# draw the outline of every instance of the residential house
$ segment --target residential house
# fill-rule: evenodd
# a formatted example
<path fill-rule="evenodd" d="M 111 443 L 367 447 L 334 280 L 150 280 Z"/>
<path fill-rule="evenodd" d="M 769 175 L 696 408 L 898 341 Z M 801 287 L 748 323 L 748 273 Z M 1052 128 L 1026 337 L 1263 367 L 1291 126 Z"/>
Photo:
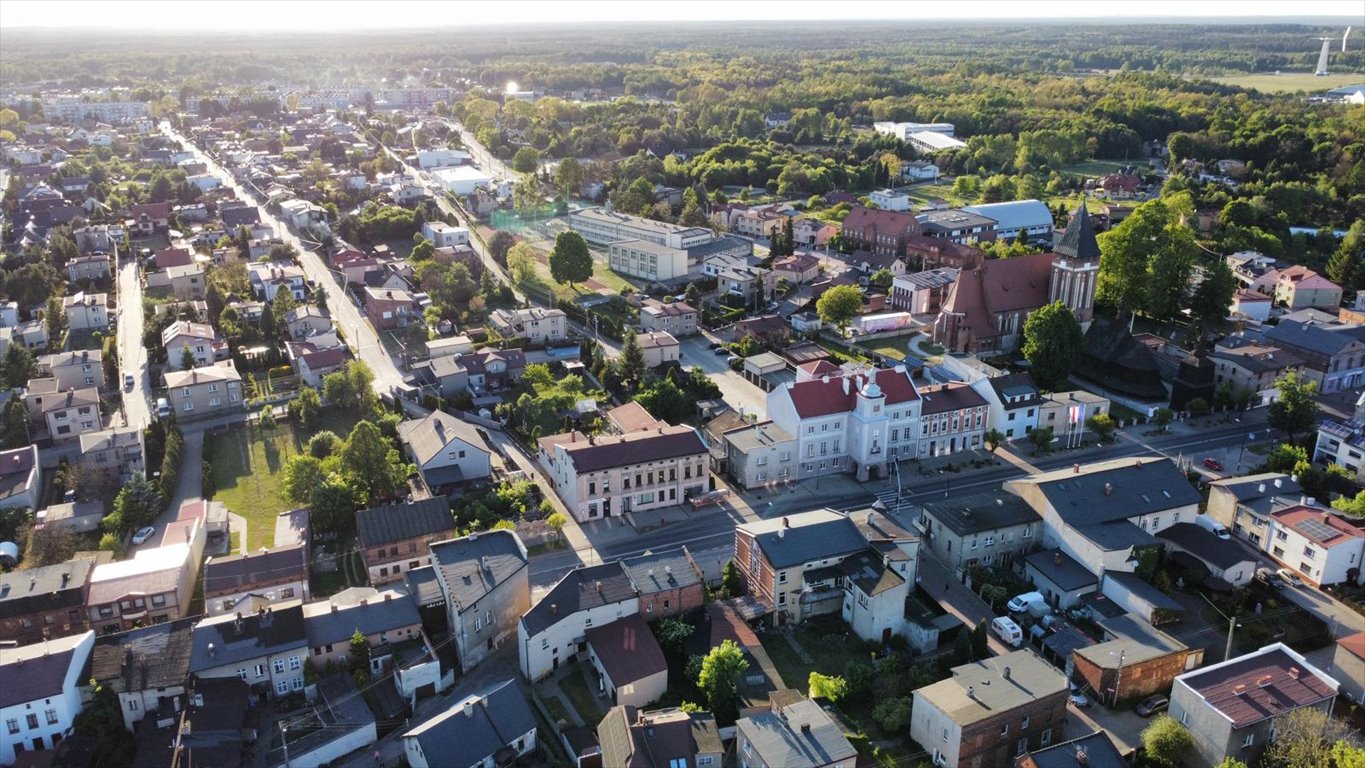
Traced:
<path fill-rule="evenodd" d="M 816 378 L 803 376 L 799 370 L 796 381 L 774 389 L 767 394 L 767 412 L 772 422 L 798 440 L 797 480 L 806 479 L 828 473 L 853 473 L 859 482 L 886 477 L 891 460 L 918 457 L 918 444 L 921 431 L 920 396 L 905 366 L 889 369 L 855 368 Z"/>
<path fill-rule="evenodd" d="M 205 525 L 198 523 L 187 527 L 187 540 L 140 550 L 131 559 L 98 564 L 91 575 L 87 606 L 90 625 L 102 634 L 126 630 L 136 626 L 173 620 L 185 616 L 192 601 L 205 541 Z"/>
<path fill-rule="evenodd" d="M 939 167 L 933 163 L 925 161 L 901 162 L 901 176 L 909 182 L 932 181 L 938 178 L 940 171 Z"/>
<path fill-rule="evenodd" d="M 802 285 L 816 280 L 821 275 L 820 260 L 817 256 L 807 253 L 798 253 L 778 258 L 773 262 L 772 269 L 775 278 L 780 281 L 785 280 L 792 285 Z"/>
<path fill-rule="evenodd" d="M 587 627 L 585 633 L 588 659 L 597 675 L 599 688 L 614 705 L 642 707 L 661 699 L 668 686 L 668 667 L 662 651 L 649 626 L 639 614 L 625 616 L 604 625 Z"/>
<path fill-rule="evenodd" d="M 96 638 L 91 657 L 90 679 L 112 690 L 117 697 L 125 729 L 137 732 L 137 725 L 149 712 L 155 719 L 179 712 L 190 678 L 189 672 L 194 628 L 199 618 L 193 617 L 151 625 Z"/>
<path fill-rule="evenodd" d="M 1230 477 L 1209 482 L 1209 496 L 1206 510 L 1209 517 L 1229 530 L 1236 537 L 1246 539 L 1254 548 L 1261 549 L 1270 537 L 1269 514 L 1299 500 L 1302 489 L 1295 478 L 1281 473 L 1262 473 L 1241 477 Z"/>
<path fill-rule="evenodd" d="M 1314 323 L 1285 320 L 1279 324 L 1265 328 L 1263 332 L 1267 342 L 1283 349 L 1295 352 L 1304 359 L 1302 371 L 1305 377 L 1316 382 L 1320 393 L 1330 394 L 1365 384 L 1365 329 L 1360 326 L 1340 325 L 1326 326 Z"/>
<path fill-rule="evenodd" d="M 774 347 L 784 345 L 790 340 L 792 328 L 783 317 L 778 314 L 770 314 L 756 317 L 747 318 L 736 323 L 734 327 L 734 337 L 736 341 L 749 337 L 755 338 L 759 343 Z"/>
<path fill-rule="evenodd" d="M 1077 606 L 1083 597 L 1098 590 L 1098 582 L 1092 571 L 1057 548 L 1030 553 L 1024 559 L 1024 572 L 1026 577 L 1043 596 L 1047 603 L 1055 610 L 1066 610 Z"/>
<path fill-rule="evenodd" d="M 1006 482 L 1004 489 L 1021 497 L 1042 516 L 1044 525 L 1043 547 L 1058 548 L 1097 574 L 1103 571 L 1131 573 L 1137 564 L 1134 550 L 1159 546 L 1155 534 L 1178 523 L 1195 521 L 1201 497 L 1175 462 L 1167 458 L 1131 457 L 1046 472 Z"/>
<path fill-rule="evenodd" d="M 695 430 L 684 426 L 673 426 L 599 438 L 567 433 L 539 439 L 539 459 L 565 506 L 578 522 L 640 510 L 674 506 L 709 490 L 708 451 Z"/>
<path fill-rule="evenodd" d="M 515 681 L 507 680 L 463 699 L 436 716 L 401 734 L 406 763 L 413 768 L 442 768 L 455 765 L 488 768 L 510 762 L 537 749 L 537 730 L 536 719 L 524 694 Z"/>
<path fill-rule="evenodd" d="M 334 330 L 334 325 L 326 310 L 311 304 L 305 304 L 291 310 L 285 314 L 284 321 L 288 334 L 291 338 L 301 341 L 317 334 L 325 334 Z"/>
<path fill-rule="evenodd" d="M 1246 289 L 1239 289 L 1233 296 L 1229 311 L 1229 317 L 1235 319 L 1245 319 L 1264 324 L 1269 318 L 1273 302 L 1272 298 L 1261 293 Z"/>
<path fill-rule="evenodd" d="M 136 229 L 139 235 L 145 237 L 160 232 L 164 232 L 169 228 L 170 208 L 170 203 L 166 202 L 134 205 L 130 207 L 130 228 Z"/>
<path fill-rule="evenodd" d="M 1275 719 L 1300 709 L 1313 708 L 1329 713 L 1340 683 L 1310 663 L 1301 655 L 1278 642 L 1253 652 L 1183 674 L 1175 678 L 1170 697 L 1169 714 L 1183 725 L 1193 738 L 1196 754 L 1188 756 L 1195 765 L 1214 766 L 1230 755 L 1255 765 L 1274 736 Z"/>
<path fill-rule="evenodd" d="M 798 452 L 798 443 L 795 437 L 769 420 L 728 430 L 723 435 L 729 475 L 743 488 L 747 490 L 766 486 L 772 483 L 791 482 L 795 477 Z"/>
<path fill-rule="evenodd" d="M 1052 429 L 1055 435 L 1061 437 L 1073 431 L 1081 432 L 1086 428 L 1085 423 L 1087 419 L 1097 416 L 1110 414 L 1111 406 L 1109 399 L 1084 390 L 1047 393 L 1042 396 L 1038 404 L 1038 427 Z"/>
<path fill-rule="evenodd" d="M 501 336 L 508 339 L 524 339 L 532 345 L 541 345 L 564 341 L 567 337 L 567 316 L 563 310 L 531 307 L 510 310 L 498 309 L 489 314 L 488 325 Z"/>
<path fill-rule="evenodd" d="M 219 214 L 224 227 L 228 232 L 235 233 L 242 227 L 250 227 L 261 223 L 259 209 L 255 206 L 245 204 L 229 206 L 225 204 L 219 207 Z"/>
<path fill-rule="evenodd" d="M 1235 337 L 1228 337 L 1217 344 L 1213 353 L 1208 356 L 1214 364 L 1216 387 L 1231 387 L 1233 392 L 1255 393 L 1254 405 L 1267 406 L 1276 400 L 1279 393 L 1274 383 L 1287 373 L 1300 371 L 1305 361 L 1295 352 L 1270 345 Z"/>
<path fill-rule="evenodd" d="M 600 626 L 639 612 L 639 591 L 618 561 L 601 565 L 575 568 L 560 579 L 541 600 L 533 605 L 521 618 L 518 624 L 518 653 L 521 672 L 530 681 L 539 681 L 560 666 L 587 652 L 586 630 L 593 626 Z"/>
<path fill-rule="evenodd" d="M 921 403 L 921 428 L 916 456 L 921 457 L 941 456 L 982 447 L 989 402 L 964 382 L 952 382 L 922 389 L 920 393 Z"/>
<path fill-rule="evenodd" d="M 366 315 L 374 326 L 381 331 L 408 327 L 420 314 L 416 300 L 412 294 L 405 290 L 376 289 L 366 285 L 364 292 L 364 302 Z"/>
<path fill-rule="evenodd" d="M 196 261 L 194 253 L 188 249 L 177 247 L 169 247 L 154 253 L 151 257 L 151 263 L 146 266 L 150 268 L 154 266 L 157 270 L 166 270 L 173 267 L 181 267 L 194 265 Z"/>
<path fill-rule="evenodd" d="M 1042 537 L 1042 522 L 1040 516 L 1020 498 L 997 490 L 983 492 L 937 501 L 924 501 L 922 515 L 917 522 L 922 530 L 926 546 L 937 555 L 940 561 L 959 572 L 976 563 L 1004 568 L 1016 558 L 1024 556 L 1040 542 Z"/>
<path fill-rule="evenodd" d="M 37 510 L 42 492 L 42 469 L 36 444 L 31 444 L 26 447 L 0 451 L 0 509 L 20 509 Z"/>
<path fill-rule="evenodd" d="M 500 390 L 520 380 L 526 365 L 524 354 L 518 349 L 497 350 L 490 348 L 483 348 L 471 353 L 460 354 L 453 360 L 467 371 L 469 389 L 477 396 L 485 394 L 487 390 Z"/>
<path fill-rule="evenodd" d="M 80 460 L 86 467 L 110 472 L 123 483 L 135 473 L 146 473 L 145 450 L 143 430 L 136 426 L 112 427 L 106 430 L 80 435 Z"/>
<path fill-rule="evenodd" d="M 824 247 L 832 236 L 839 233 L 839 228 L 822 220 L 802 218 L 793 225 L 793 238 L 796 244 L 808 248 Z"/>
<path fill-rule="evenodd" d="M 1119 751 L 1105 730 L 1098 730 L 1084 736 L 1031 751 L 1015 759 L 1014 768 L 1073 768 L 1078 765 L 1094 768 L 1129 768 L 1129 762 Z"/>
<path fill-rule="evenodd" d="M 909 269 L 910 259 L 900 252 L 892 253 L 885 253 L 859 250 L 848 257 L 847 263 L 866 277 L 884 270 L 895 276 L 906 274 Z"/>
<path fill-rule="evenodd" d="M 1108 705 L 1115 706 L 1124 701 L 1137 701 L 1153 694 L 1168 692 L 1177 676 L 1203 663 L 1204 649 L 1191 649 L 1171 636 L 1132 616 L 1125 614 L 1099 622 L 1104 633 L 1102 642 L 1077 648 L 1073 651 L 1071 661 L 1076 682 Z"/>
<path fill-rule="evenodd" d="M 793 702 L 782 704 L 794 697 L 784 697 L 772 702 L 770 709 L 738 719 L 735 725 L 737 758 L 740 768 L 852 768 L 858 763 L 858 753 L 845 736 L 843 728 L 815 702 L 801 697 L 797 694 Z"/>
<path fill-rule="evenodd" d="M 1316 307 L 1335 312 L 1341 306 L 1342 288 L 1309 268 L 1296 265 L 1278 271 L 1274 286 L 1274 295 L 1276 304 L 1295 310 L 1310 307 Z"/>
<path fill-rule="evenodd" d="M 962 211 L 995 221 L 994 230 L 995 237 L 1002 240 L 1014 241 L 1022 238 L 1025 242 L 1044 241 L 1050 246 L 1054 225 L 1053 215 L 1046 203 L 1035 199 L 962 206 Z"/>
<path fill-rule="evenodd" d="M 869 193 L 868 199 L 871 206 L 883 210 L 901 212 L 906 212 L 910 210 L 910 200 L 907 193 L 889 189 L 881 189 Z"/>
<path fill-rule="evenodd" d="M 637 336 L 637 341 L 641 349 L 646 367 L 655 368 L 671 363 L 678 363 L 680 356 L 680 344 L 670 333 L 662 331 L 644 333 Z"/>
<path fill-rule="evenodd" d="M 46 323 L 43 318 L 35 318 L 35 319 L 18 323 L 6 334 L 12 343 L 20 344 L 31 350 L 46 350 L 50 341 Z"/>
<path fill-rule="evenodd" d="M 71 730 L 84 702 L 80 689 L 86 684 L 95 633 L 88 631 L 53 639 L 44 643 L 3 650 L 0 654 L 0 678 L 6 682 L 0 689 L 0 720 L 4 721 L 4 731 L 0 733 L 0 764 L 15 765 L 18 754 L 54 749 Z"/>
<path fill-rule="evenodd" d="M 102 429 L 102 419 L 99 408 L 100 402 L 98 391 L 92 387 L 78 389 L 70 389 L 42 398 L 41 413 L 49 434 L 55 442 L 73 440 L 84 434 L 96 432 Z"/>
<path fill-rule="evenodd" d="M 87 557 L 77 557 L 62 563 L 0 574 L 0 641 L 22 645 L 82 633 L 89 628 L 85 605 L 95 560 Z"/>
<path fill-rule="evenodd" d="M 423 419 L 410 419 L 399 424 L 398 435 L 407 457 L 412 460 L 428 489 L 442 489 L 468 482 L 488 478 L 491 474 L 491 448 L 480 430 L 472 424 L 442 411 L 435 411 Z"/>
<path fill-rule="evenodd" d="M 266 301 L 273 301 L 279 290 L 287 290 L 300 302 L 306 298 L 307 285 L 305 272 L 297 263 L 284 261 L 254 262 L 248 265 L 248 280 L 255 296 Z"/>
<path fill-rule="evenodd" d="M 1365 630 L 1337 639 L 1331 666 L 1342 679 L 1339 693 L 1357 704 L 1365 703 Z"/>
<path fill-rule="evenodd" d="M 402 580 L 402 572 L 431 564 L 429 545 L 433 542 L 449 538 L 455 531 L 455 523 L 448 501 L 444 496 L 397 503 L 356 511 L 357 542 L 372 585 L 384 585 Z"/>
<path fill-rule="evenodd" d="M 1359 478 L 1365 470 L 1365 461 L 1361 460 L 1365 452 L 1365 426 L 1357 419 L 1349 419 L 1343 422 L 1324 417 L 1318 425 L 1314 454 L 1314 462 L 1339 465 L 1347 469 Z"/>
<path fill-rule="evenodd" d="M 1024 649 L 952 668 L 952 677 L 914 691 L 910 731 L 911 738 L 932 753 L 933 764 L 955 768 L 983 768 L 1006 765 L 1029 750 L 1047 747 L 1062 736 L 1069 688 L 1065 676 L 1029 649 Z"/>
<path fill-rule="evenodd" d="M 912 274 L 894 276 L 888 301 L 893 309 L 918 314 L 937 314 L 951 287 L 957 280 L 960 270 L 949 267 L 942 267 Z"/>
<path fill-rule="evenodd" d="M 1365 568 L 1365 531 L 1337 513 L 1300 504 L 1296 504 L 1270 513 L 1266 539 L 1261 543 L 1261 549 L 1279 563 L 1295 571 L 1308 583 L 1316 587 L 1345 583 L 1358 585 L 1365 583 Z"/>
<path fill-rule="evenodd" d="M 1254 576 L 1257 563 L 1244 547 L 1229 539 L 1222 539 L 1207 529 L 1193 522 L 1182 522 L 1160 531 L 1156 536 L 1165 543 L 1172 558 L 1178 564 L 1196 564 L 1208 572 L 1211 577 L 1233 587 L 1246 587 Z"/>
<path fill-rule="evenodd" d="M 167 363 L 173 368 L 181 369 L 185 348 L 194 356 L 195 367 L 204 367 L 230 358 L 230 351 L 226 340 L 222 338 L 214 327 L 208 324 L 177 320 L 166 327 L 161 334 L 162 346 L 165 351 Z"/>
<path fill-rule="evenodd" d="M 107 331 L 110 326 L 107 295 L 103 293 L 86 294 L 82 292 L 62 298 L 62 306 L 68 329 L 75 332 Z"/>
<path fill-rule="evenodd" d="M 221 363 L 191 369 L 187 371 L 165 371 L 164 376 L 167 389 L 167 398 L 173 411 L 180 420 L 205 418 L 239 412 L 246 409 L 241 377 L 229 360 Z"/>
<path fill-rule="evenodd" d="M 344 367 L 353 357 L 349 348 L 339 343 L 335 345 L 321 348 L 314 342 L 298 343 L 286 342 L 286 348 L 301 382 L 318 389 L 323 389 L 325 376 Z"/>
<path fill-rule="evenodd" d="M 701 607 L 704 603 L 705 583 L 701 570 L 685 546 L 674 549 L 648 553 L 620 560 L 621 566 L 638 590 L 639 613 L 647 621 L 682 615 Z"/>
<path fill-rule="evenodd" d="M 905 598 L 916 577 L 920 539 L 880 514 L 868 509 L 847 515 L 828 510 L 815 511 L 737 525 L 734 558 L 749 593 L 772 612 L 774 624 L 798 623 L 817 615 L 839 612 L 857 636 L 870 641 L 887 642 L 902 630 Z"/>
<path fill-rule="evenodd" d="M 82 280 L 96 281 L 107 280 L 111 277 L 111 258 L 107 253 L 98 252 L 93 254 L 79 256 L 69 260 L 66 265 L 68 277 L 72 283 L 76 283 Z"/>
<path fill-rule="evenodd" d="M 206 272 L 202 265 L 196 263 L 183 266 L 175 266 L 167 268 L 162 273 L 171 294 L 182 300 L 191 300 L 204 299 L 207 294 Z M 150 275 L 148 281 L 148 289 L 152 287 Z"/>
<path fill-rule="evenodd" d="M 52 503 L 45 509 L 38 511 L 35 517 L 34 531 L 61 528 L 77 534 L 91 533 L 99 530 L 105 514 L 103 501 L 98 500 L 91 501 Z"/>
<path fill-rule="evenodd" d="M 457 247 L 469 245 L 469 230 L 463 227 L 455 226 L 438 221 L 427 221 L 422 224 L 421 234 L 429 240 L 436 247 Z"/>
<path fill-rule="evenodd" d="M 309 649 L 302 601 L 293 601 L 278 605 L 262 607 L 253 613 L 233 613 L 203 618 L 194 628 L 189 674 L 201 679 L 237 678 L 249 685 L 254 694 L 265 696 L 283 696 L 293 692 L 303 692 L 305 685 L 304 663 L 308 660 Z"/>
<path fill-rule="evenodd" d="M 462 673 L 467 673 L 497 648 L 514 636 L 520 619 L 530 608 L 529 562 L 527 550 L 514 531 L 490 531 L 430 544 L 432 566 L 444 605 L 450 634 L 454 640 Z"/>
<path fill-rule="evenodd" d="M 303 604 L 303 621 L 310 653 L 309 660 L 314 669 L 320 671 L 330 664 L 345 664 L 350 656 L 352 638 L 357 633 L 364 637 L 370 649 L 370 675 L 382 676 L 393 662 L 392 650 L 385 646 L 421 640 L 422 628 L 417 606 L 406 594 L 390 589 L 382 592 L 372 587 L 351 587 L 323 600 Z"/>
<path fill-rule="evenodd" d="M 776 277 L 771 270 L 753 266 L 734 266 L 716 274 L 718 294 L 743 297 L 746 303 L 752 302 L 756 305 L 765 301 L 772 296 L 776 286 Z"/>
<path fill-rule="evenodd" d="M 240 605 L 249 598 L 255 598 L 257 605 L 309 599 L 309 565 L 304 544 L 295 543 L 290 545 L 264 548 L 247 554 L 210 557 L 204 565 L 204 609 L 209 617 L 241 610 Z"/>
<path fill-rule="evenodd" d="M 88 388 L 105 389 L 106 383 L 101 350 L 82 350 L 56 353 L 42 356 L 38 361 L 38 370 L 55 380 L 56 390 L 61 391 L 77 388 Z"/>
<path fill-rule="evenodd" d="M 639 315 L 640 330 L 644 332 L 665 332 L 675 337 L 696 334 L 698 327 L 697 323 L 698 317 L 697 310 L 686 303 L 677 301 L 669 303 L 664 303 L 652 298 L 646 300 L 641 307 Z"/>
<path fill-rule="evenodd" d="M 469 371 L 459 360 L 459 355 L 439 355 L 412 365 L 412 369 L 418 383 L 424 386 L 433 387 L 436 394 L 443 398 L 453 398 L 468 391 L 470 382 Z"/>
<path fill-rule="evenodd" d="M 623 768 L 719 768 L 725 751 L 714 718 L 707 712 L 687 713 L 674 708 L 643 711 L 631 706 L 618 705 L 610 709 L 595 729 L 601 749 L 602 765 Z"/>
<path fill-rule="evenodd" d="M 984 262 L 977 268 L 962 270 L 934 324 L 934 341 L 957 352 L 1008 352 L 1018 348 L 1027 314 L 1054 301 L 1062 301 L 1073 313 L 1084 328 L 1088 328 L 1093 315 L 1094 295 L 1099 266 L 1100 253 L 1091 221 L 1083 205 L 1072 218 L 1053 252 Z"/>
<path fill-rule="evenodd" d="M 874 254 L 889 256 L 901 256 L 904 252 L 908 237 L 920 234 L 920 222 L 912 213 L 853 206 L 843 222 L 841 233 L 845 243 L 853 249 L 869 251 Z"/>

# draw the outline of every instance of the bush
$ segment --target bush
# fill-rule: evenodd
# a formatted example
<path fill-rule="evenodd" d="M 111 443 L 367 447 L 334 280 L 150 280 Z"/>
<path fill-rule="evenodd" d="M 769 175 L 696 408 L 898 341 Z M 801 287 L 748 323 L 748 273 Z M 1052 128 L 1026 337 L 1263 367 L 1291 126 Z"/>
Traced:
<path fill-rule="evenodd" d="M 207 499 L 212 499 L 216 491 L 216 484 L 211 464 L 208 460 L 201 461 L 201 474 L 202 496 Z"/>

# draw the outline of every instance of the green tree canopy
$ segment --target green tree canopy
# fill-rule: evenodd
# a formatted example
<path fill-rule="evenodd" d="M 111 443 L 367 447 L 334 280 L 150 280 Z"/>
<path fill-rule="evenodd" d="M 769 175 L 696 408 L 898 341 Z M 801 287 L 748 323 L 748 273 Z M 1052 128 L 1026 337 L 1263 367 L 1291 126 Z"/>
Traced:
<path fill-rule="evenodd" d="M 1298 435 L 1306 434 L 1311 431 L 1316 421 L 1316 403 L 1313 397 L 1317 390 L 1316 382 L 1301 376 L 1297 371 L 1290 371 L 1276 381 L 1277 397 L 1269 407 L 1268 422 L 1270 426 L 1286 433 L 1292 443 Z"/>
<path fill-rule="evenodd" d="M 627 329 L 624 336 L 621 350 L 620 365 L 622 380 L 628 391 L 635 391 L 644 381 L 647 369 L 643 351 L 639 344 L 636 332 L 632 329 Z"/>
<path fill-rule="evenodd" d="M 540 159 L 540 155 L 538 151 L 532 147 L 523 147 L 518 149 L 513 158 L 512 163 L 513 170 L 523 173 L 531 173 L 537 170 Z"/>
<path fill-rule="evenodd" d="M 1045 390 L 1057 390 L 1065 384 L 1067 377 L 1082 353 L 1083 334 L 1079 323 L 1069 308 L 1060 301 L 1055 301 L 1029 314 L 1024 327 L 1023 354 L 1030 364 L 1030 372 L 1036 383 Z"/>
<path fill-rule="evenodd" d="M 697 682 L 699 689 L 706 695 L 709 707 L 719 724 L 727 726 L 733 723 L 738 714 L 738 697 L 737 678 L 749 667 L 741 648 L 732 640 L 725 640 L 718 646 L 713 647 L 703 660 Z"/>
<path fill-rule="evenodd" d="M 817 301 L 816 308 L 822 322 L 831 324 L 842 330 L 863 307 L 863 295 L 857 286 L 849 285 L 839 285 L 828 288 Z"/>
<path fill-rule="evenodd" d="M 549 257 L 549 263 L 552 279 L 559 283 L 582 283 L 592 276 L 593 269 L 592 258 L 586 242 L 579 233 L 572 231 L 563 231 L 556 236 L 555 245 Z"/>
<path fill-rule="evenodd" d="M 844 678 L 837 676 L 830 676 L 822 674 L 817 671 L 812 671 L 808 677 L 808 694 L 810 698 L 825 698 L 835 704 L 846 696 L 848 686 Z"/>
<path fill-rule="evenodd" d="M 1158 766 L 1178 766 L 1184 764 L 1184 756 L 1193 751 L 1195 746 L 1193 738 L 1181 724 L 1166 714 L 1161 714 L 1142 731 L 1141 738 L 1148 759 Z"/>
<path fill-rule="evenodd" d="M 340 455 L 341 465 L 344 472 L 355 478 L 360 488 L 364 489 L 371 500 L 386 497 L 394 493 L 404 485 L 407 469 L 397 450 L 389 445 L 375 424 L 369 421 L 359 421 L 352 430 Z"/>

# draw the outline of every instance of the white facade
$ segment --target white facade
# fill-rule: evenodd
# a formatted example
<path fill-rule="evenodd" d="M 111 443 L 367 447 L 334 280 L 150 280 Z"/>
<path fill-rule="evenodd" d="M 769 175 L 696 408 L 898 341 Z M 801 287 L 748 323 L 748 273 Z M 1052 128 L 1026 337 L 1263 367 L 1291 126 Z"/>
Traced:
<path fill-rule="evenodd" d="M 711 242 L 716 238 L 709 228 L 681 226 L 614 212 L 599 207 L 570 212 L 569 219 L 570 227 L 580 233 L 588 242 L 602 245 L 623 240 L 639 239 L 677 249 L 685 249 Z"/>
<path fill-rule="evenodd" d="M 1263 550 L 1278 562 L 1296 571 L 1307 581 L 1315 585 L 1328 585 L 1346 582 L 1358 584 L 1365 583 L 1365 532 L 1327 511 L 1298 506 L 1270 514 L 1267 534 L 1261 545 Z M 1306 535 L 1307 530 L 1330 531 L 1327 536 L 1313 537 Z"/>
<path fill-rule="evenodd" d="M 82 634 L 13 649 L 5 649 L 0 658 L 0 675 L 8 680 L 7 686 L 25 685 L 19 681 L 27 674 L 18 670 L 18 665 L 51 654 L 70 650 L 71 654 L 59 691 L 39 698 L 15 703 L 0 709 L 0 764 L 12 765 L 17 751 L 35 751 L 55 748 L 58 739 L 67 734 L 83 704 L 78 688 L 87 682 L 82 678 L 94 646 L 95 632 L 88 631 Z M 12 690 L 10 700 L 18 695 Z"/>
<path fill-rule="evenodd" d="M 608 264 L 613 271 L 626 276 L 653 281 L 669 281 L 685 278 L 688 274 L 688 255 L 686 250 L 656 243 L 641 238 L 611 242 L 608 246 Z"/>
<path fill-rule="evenodd" d="M 518 650 L 521 673 L 530 681 L 537 681 L 546 676 L 556 668 L 556 660 L 560 664 L 566 663 L 580 652 L 578 641 L 585 637 L 585 632 L 589 627 L 606 625 L 621 618 L 639 614 L 639 596 L 632 596 L 623 600 L 581 610 L 565 617 L 546 629 L 533 635 L 528 633 L 524 620 L 518 624 Z"/>
<path fill-rule="evenodd" d="M 886 210 L 901 212 L 910 211 L 909 195 L 889 189 L 881 189 L 868 194 L 869 203 L 874 207 Z"/>
<path fill-rule="evenodd" d="M 493 182 L 492 177 L 471 166 L 458 166 L 434 171 L 430 175 L 445 190 L 458 195 L 465 195 L 472 194 L 476 189 L 489 187 Z"/>
<path fill-rule="evenodd" d="M 469 229 L 438 222 L 427 221 L 422 224 L 422 235 L 432 242 L 435 247 L 461 247 L 469 244 Z"/>

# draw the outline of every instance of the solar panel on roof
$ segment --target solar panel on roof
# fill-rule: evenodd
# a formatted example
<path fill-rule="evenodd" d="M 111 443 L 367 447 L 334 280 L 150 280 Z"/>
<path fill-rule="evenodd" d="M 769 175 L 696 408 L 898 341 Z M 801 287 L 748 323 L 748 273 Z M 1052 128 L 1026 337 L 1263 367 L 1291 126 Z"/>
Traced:
<path fill-rule="evenodd" d="M 1309 519 L 1298 523 L 1296 527 L 1304 534 L 1323 542 L 1328 541 L 1343 534 L 1323 521 L 1314 519 Z"/>

